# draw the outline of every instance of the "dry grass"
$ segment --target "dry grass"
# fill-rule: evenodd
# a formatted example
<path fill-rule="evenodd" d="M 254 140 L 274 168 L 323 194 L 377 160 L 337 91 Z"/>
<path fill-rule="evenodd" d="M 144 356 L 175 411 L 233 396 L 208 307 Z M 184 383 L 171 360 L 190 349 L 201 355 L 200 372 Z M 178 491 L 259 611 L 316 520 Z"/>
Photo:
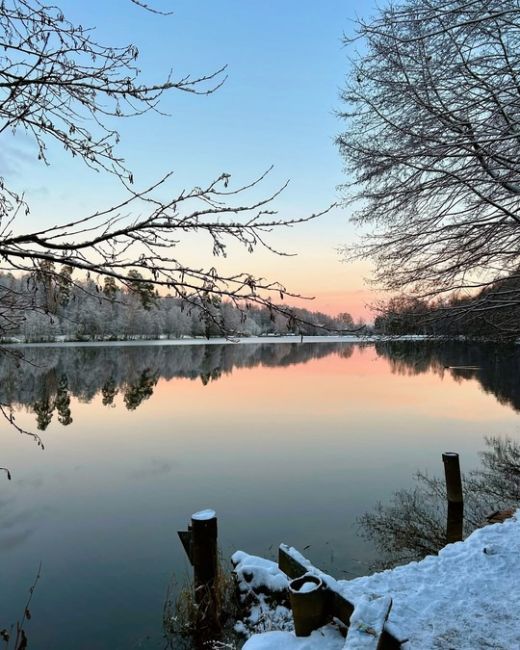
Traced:
<path fill-rule="evenodd" d="M 204 648 L 208 650 L 237 650 L 241 644 L 232 628 L 239 616 L 239 603 L 235 576 L 219 556 L 218 572 L 213 594 L 209 593 L 205 596 L 196 600 L 193 579 L 187 576 L 180 584 L 174 575 L 167 590 L 163 614 L 163 625 L 165 636 L 170 648 L 181 649 Z M 210 611 L 212 601 L 217 603 L 217 609 L 220 613 L 218 620 L 214 621 Z"/>

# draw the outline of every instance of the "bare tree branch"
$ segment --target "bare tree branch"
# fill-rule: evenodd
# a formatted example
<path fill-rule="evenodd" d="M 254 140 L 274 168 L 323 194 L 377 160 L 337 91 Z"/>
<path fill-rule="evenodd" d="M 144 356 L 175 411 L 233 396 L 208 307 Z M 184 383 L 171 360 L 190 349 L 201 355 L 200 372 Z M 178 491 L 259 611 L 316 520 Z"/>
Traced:
<path fill-rule="evenodd" d="M 432 297 L 464 287 L 470 291 L 486 285 L 493 285 L 517 273 L 520 263 L 520 7 L 513 0 L 405 0 L 380 11 L 373 20 L 357 22 L 357 36 L 363 43 L 363 52 L 353 58 L 347 84 L 341 96 L 348 107 L 341 115 L 348 128 L 337 140 L 351 179 L 344 187 L 346 204 L 357 206 L 355 221 L 371 229 L 360 248 L 345 248 L 346 257 L 375 259 L 375 283 L 390 291 L 406 291 L 414 297 Z"/>
<path fill-rule="evenodd" d="M 66 222 L 24 233 L 21 226 L 30 209 L 23 196 L 0 179 L 0 258 L 5 269 L 45 275 L 49 282 L 62 283 L 58 266 L 79 270 L 88 276 L 107 277 L 126 286 L 140 284 L 146 288 L 161 289 L 203 309 L 215 299 L 229 298 L 237 306 L 242 300 L 274 307 L 271 295 L 299 296 L 288 291 L 282 284 L 246 273 L 223 274 L 212 262 L 197 267 L 182 255 L 182 240 L 190 232 L 207 239 L 214 257 L 226 257 L 232 241 L 252 252 L 259 246 L 279 255 L 286 255 L 267 240 L 271 230 L 301 224 L 325 214 L 330 208 L 312 215 L 288 219 L 278 216 L 273 203 L 288 183 L 261 198 L 247 198 L 265 179 L 270 170 L 248 183 L 232 188 L 228 172 L 219 175 L 205 185 L 181 190 L 173 188 L 172 171 L 142 190 L 133 189 L 134 175 L 116 151 L 120 136 L 112 124 L 121 119 L 160 111 L 160 100 L 165 92 L 178 91 L 207 95 L 216 91 L 225 80 L 225 66 L 203 75 L 174 77 L 171 73 L 161 81 L 143 81 L 138 65 L 139 52 L 134 45 L 119 47 L 98 42 L 94 29 L 71 23 L 57 6 L 44 4 L 38 0 L 0 0 L 0 133 L 22 130 L 36 141 L 39 158 L 49 165 L 47 146 L 50 141 L 60 142 L 67 151 L 93 169 L 115 175 L 127 193 L 123 200 L 111 206 L 105 206 L 85 216 L 72 215 Z M 29 304 L 3 286 L 0 290 L 0 335 L 5 334 L 22 310 L 46 308 L 40 300 Z M 153 13 L 163 14 L 148 2 L 132 0 L 133 4 Z M 279 308 L 280 313 L 290 315 L 288 308 Z"/>

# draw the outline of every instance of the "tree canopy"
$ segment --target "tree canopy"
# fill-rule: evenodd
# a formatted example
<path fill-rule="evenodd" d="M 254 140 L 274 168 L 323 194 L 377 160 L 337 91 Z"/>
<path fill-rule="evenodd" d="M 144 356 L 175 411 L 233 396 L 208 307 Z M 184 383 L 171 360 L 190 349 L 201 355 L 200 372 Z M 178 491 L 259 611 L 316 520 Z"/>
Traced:
<path fill-rule="evenodd" d="M 355 221 L 368 227 L 368 234 L 361 248 L 346 250 L 348 257 L 368 257 L 376 261 L 375 282 L 389 291 L 405 291 L 416 297 L 426 298 L 456 291 L 473 293 L 488 286 L 498 287 L 502 278 L 517 279 L 520 266 L 520 9 L 515 0 L 406 0 L 378 11 L 372 20 L 358 22 L 354 41 L 360 41 L 359 53 L 352 57 L 349 75 L 341 97 L 347 106 L 341 114 L 347 128 L 337 139 L 349 179 L 344 188 L 347 204 L 356 208 Z M 498 309 L 520 303 L 520 290 L 510 281 L 504 291 L 483 292 L 471 307 L 479 310 Z"/>

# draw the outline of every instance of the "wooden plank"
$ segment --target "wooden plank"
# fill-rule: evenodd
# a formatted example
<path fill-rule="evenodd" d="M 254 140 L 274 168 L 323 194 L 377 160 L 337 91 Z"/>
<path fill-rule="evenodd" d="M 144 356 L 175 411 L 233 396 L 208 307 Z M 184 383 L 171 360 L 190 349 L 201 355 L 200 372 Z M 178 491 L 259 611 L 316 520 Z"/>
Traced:
<path fill-rule="evenodd" d="M 283 544 L 279 548 L 279 554 L 278 563 L 280 570 L 284 572 L 290 579 L 296 579 L 308 572 L 308 568 L 299 561 L 293 558 L 289 547 Z"/>
<path fill-rule="evenodd" d="M 384 628 L 381 637 L 380 646 L 377 650 L 401 650 L 402 644 L 405 643 L 406 639 L 400 640 L 391 634 Z"/>
<path fill-rule="evenodd" d="M 486 517 L 486 521 L 484 525 L 489 524 L 502 523 L 506 520 L 513 517 L 515 512 L 515 508 L 511 508 L 504 510 L 500 511 L 496 511 L 492 513 Z"/>
<path fill-rule="evenodd" d="M 361 598 L 355 608 L 350 621 L 350 625 L 343 650 L 386 650 L 385 643 L 383 636 L 384 626 L 387 620 L 392 604 L 391 597 L 385 596 L 373 599 L 366 597 Z"/>
<path fill-rule="evenodd" d="M 178 531 L 178 536 L 189 559 L 191 564 L 193 565 L 192 553 L 191 548 L 191 542 L 192 536 L 191 529 L 187 531 Z"/>

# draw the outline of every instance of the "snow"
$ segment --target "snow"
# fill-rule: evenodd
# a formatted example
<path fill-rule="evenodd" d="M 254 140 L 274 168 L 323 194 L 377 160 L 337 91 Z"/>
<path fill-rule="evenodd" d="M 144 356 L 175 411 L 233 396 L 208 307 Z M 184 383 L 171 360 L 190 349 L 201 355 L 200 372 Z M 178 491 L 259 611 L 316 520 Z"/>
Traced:
<path fill-rule="evenodd" d="M 235 572 L 239 580 L 239 584 L 248 590 L 250 589 L 257 590 L 264 589 L 270 592 L 283 592 L 288 590 L 289 581 L 286 575 L 280 571 L 276 562 L 258 557 L 249 555 L 241 551 L 236 551 L 232 557 L 232 562 L 235 567 Z"/>
<path fill-rule="evenodd" d="M 463 650 L 491 647 L 497 650 L 510 650 L 520 647 L 520 623 L 517 616 L 520 603 L 520 521 L 518 511 L 515 517 L 503 523 L 478 529 L 463 542 L 448 545 L 435 556 L 391 570 L 343 583 L 343 594 L 356 604 L 363 594 L 374 593 L 392 596 L 393 604 L 389 617 L 389 628 L 400 638 L 408 638 L 403 650 L 420 650 L 424 648 L 455 648 Z"/>
<path fill-rule="evenodd" d="M 329 625 L 315 631 L 308 637 L 297 637 L 292 633 L 275 631 L 251 637 L 243 647 L 243 650 L 342 650 L 344 646 L 345 640 L 335 627 Z"/>
<path fill-rule="evenodd" d="M 324 584 L 333 591 L 340 591 L 341 589 L 340 582 L 335 579 L 331 576 L 314 567 L 301 553 L 292 547 L 289 547 L 285 545 L 281 545 L 284 550 L 300 564 L 306 567 L 309 574 L 321 579 Z"/>
<path fill-rule="evenodd" d="M 210 509 L 205 509 L 192 514 L 191 519 L 194 520 L 201 521 L 208 520 L 212 519 L 216 517 L 216 513 L 214 510 Z"/>
<path fill-rule="evenodd" d="M 235 630 L 247 637 L 255 633 L 265 632 L 273 630 L 292 632 L 294 628 L 291 609 L 287 608 L 288 598 L 289 578 L 278 568 L 278 563 L 238 551 L 232 557 L 232 561 L 235 568 L 241 600 L 248 612 L 244 619 L 235 625 Z"/>
<path fill-rule="evenodd" d="M 307 581 L 302 584 L 297 591 L 300 593 L 309 593 L 314 591 L 318 589 L 321 585 L 318 583 L 310 581 Z"/>
<path fill-rule="evenodd" d="M 364 595 L 357 601 L 355 609 L 351 617 L 347 637 L 345 644 L 345 650 L 372 650 L 374 647 L 374 638 L 381 634 L 386 615 L 392 603 L 390 596 L 378 597 L 373 597 Z"/>
<path fill-rule="evenodd" d="M 194 338 L 186 337 L 175 339 L 154 339 L 139 335 L 135 335 L 123 340 L 115 340 L 105 341 L 99 340 L 75 341 L 63 336 L 54 337 L 53 341 L 41 342 L 25 342 L 22 337 L 4 337 L 0 342 L 5 345 L 9 344 L 15 347 L 124 347 L 157 345 L 164 346 L 209 345 L 229 345 L 272 344 L 285 343 L 300 344 L 300 337 L 292 335 L 270 335 L 235 338 L 216 337 L 208 339 L 203 337 Z M 419 335 L 388 336 L 378 335 L 350 335 L 336 335 L 304 336 L 303 343 L 366 343 L 382 341 L 408 341 L 431 340 L 446 340 L 445 337 L 435 337 Z"/>
<path fill-rule="evenodd" d="M 314 570 L 329 585 L 340 589 L 342 594 L 356 606 L 352 624 L 360 629 L 373 626 L 374 608 L 384 605 L 384 601 L 374 599 L 383 596 L 393 599 L 386 629 L 404 642 L 401 650 L 476 650 L 488 648 L 495 650 L 515 650 L 520 648 L 520 623 L 517 616 L 520 606 L 520 509 L 514 517 L 504 522 L 477 529 L 465 541 L 448 545 L 436 555 L 393 569 L 348 581 L 336 581 L 321 572 Z M 340 648 L 361 650 L 362 636 L 357 645 L 348 645 L 330 625 L 305 638 L 299 640 L 290 632 L 264 634 L 251 637 L 243 650 L 335 650 Z M 358 641 L 352 636 L 352 643 Z"/>

